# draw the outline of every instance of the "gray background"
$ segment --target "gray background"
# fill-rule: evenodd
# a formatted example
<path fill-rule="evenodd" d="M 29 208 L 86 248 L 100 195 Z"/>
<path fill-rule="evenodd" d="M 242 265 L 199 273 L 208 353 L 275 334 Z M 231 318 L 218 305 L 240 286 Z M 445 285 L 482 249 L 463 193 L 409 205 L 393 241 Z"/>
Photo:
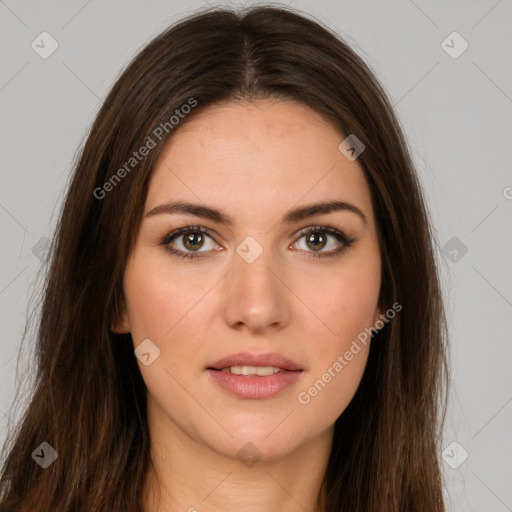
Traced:
<path fill-rule="evenodd" d="M 313 15 L 342 35 L 373 69 L 389 94 L 409 140 L 429 204 L 441 248 L 439 255 L 449 318 L 453 386 L 443 446 L 445 461 L 443 465 L 451 511 L 512 512 L 512 350 L 510 340 L 512 311 L 511 235 L 512 194 L 511 153 L 512 71 L 510 53 L 512 34 L 512 6 L 510 0 L 452 1 L 401 0 L 385 1 L 295 1 L 291 5 Z M 46 237 L 51 233 L 77 148 L 113 81 L 137 50 L 175 20 L 207 4 L 199 1 L 100 1 L 39 2 L 0 0 L 0 105 L 2 122 L 0 126 L 1 162 L 0 217 L 1 228 L 0 307 L 3 328 L 0 343 L 0 439 L 2 443 L 16 384 L 16 366 L 29 300 L 35 289 Z M 469 43 L 469 48 L 456 59 L 447 54 L 441 43 L 455 30 Z M 58 49 L 45 60 L 30 45 L 45 30 L 58 42 Z M 24 343 L 19 372 L 31 353 L 30 340 Z M 453 52 L 460 48 L 460 40 L 447 40 Z M 16 401 L 21 410 L 27 398 Z M 11 412 L 9 421 L 15 421 L 18 413 Z M 463 462 L 463 448 L 470 456 Z"/>

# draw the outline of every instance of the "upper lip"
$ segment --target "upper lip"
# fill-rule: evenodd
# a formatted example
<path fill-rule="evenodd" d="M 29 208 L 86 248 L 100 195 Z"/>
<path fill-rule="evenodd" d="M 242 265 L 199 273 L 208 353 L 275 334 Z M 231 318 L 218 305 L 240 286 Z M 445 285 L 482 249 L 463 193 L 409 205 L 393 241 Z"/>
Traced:
<path fill-rule="evenodd" d="M 242 352 L 226 356 L 211 364 L 208 368 L 211 369 L 221 370 L 224 368 L 234 366 L 270 366 L 286 370 L 293 371 L 302 370 L 302 368 L 295 362 L 277 353 L 253 354 L 246 352 Z"/>

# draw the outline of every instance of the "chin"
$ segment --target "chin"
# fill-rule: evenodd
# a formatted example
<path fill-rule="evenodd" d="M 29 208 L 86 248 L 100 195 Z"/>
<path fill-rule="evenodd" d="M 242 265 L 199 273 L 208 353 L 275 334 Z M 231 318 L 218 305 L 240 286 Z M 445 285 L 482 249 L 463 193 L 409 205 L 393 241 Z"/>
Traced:
<path fill-rule="evenodd" d="M 296 444 L 290 440 L 278 439 L 272 439 L 266 438 L 266 433 L 260 436 L 235 437 L 219 445 L 218 440 L 210 447 L 216 452 L 230 459 L 236 459 L 246 466 L 251 467 L 258 462 L 270 462 L 282 459 L 292 452 Z"/>
<path fill-rule="evenodd" d="M 241 459 L 247 456 L 269 461 L 280 459 L 295 449 L 300 443 L 301 434 L 290 428 L 290 424 L 284 425 L 295 415 L 291 414 L 289 418 L 282 420 L 286 415 L 278 419 L 274 418 L 268 421 L 250 422 L 249 417 L 242 418 L 237 422 L 227 422 L 223 425 L 229 434 L 212 437 L 210 430 L 207 441 L 215 451 L 227 457 Z"/>

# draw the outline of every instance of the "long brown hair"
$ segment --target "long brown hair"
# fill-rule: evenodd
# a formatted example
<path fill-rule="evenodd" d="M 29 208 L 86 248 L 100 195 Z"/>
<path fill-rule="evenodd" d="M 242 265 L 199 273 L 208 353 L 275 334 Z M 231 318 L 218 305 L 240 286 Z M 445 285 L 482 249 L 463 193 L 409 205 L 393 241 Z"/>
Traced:
<path fill-rule="evenodd" d="M 260 6 L 240 12 L 217 8 L 201 11 L 176 23 L 145 46 L 121 74 L 100 109 L 77 159 L 52 243 L 36 342 L 35 376 L 29 402 L 16 429 L 11 429 L 5 444 L 0 490 L 0 512 L 24 510 L 61 512 L 94 511 L 129 512 L 141 510 L 144 479 L 151 464 L 149 431 L 146 420 L 146 389 L 137 364 L 130 335 L 117 335 L 108 330 L 119 318 L 123 299 L 122 278 L 128 256 L 137 238 L 150 175 L 168 137 L 204 108 L 219 102 L 266 98 L 291 99 L 315 109 L 340 132 L 340 140 L 352 133 L 366 145 L 359 158 L 371 192 L 381 247 L 382 273 L 380 304 L 385 310 L 398 301 L 403 310 L 374 337 L 363 379 L 352 401 L 336 422 L 334 439 L 324 483 L 326 512 L 444 512 L 439 444 L 447 398 L 447 330 L 435 254 L 437 245 L 416 172 L 401 127 L 379 82 L 359 56 L 339 36 L 306 15 L 282 7 Z M 32 454 L 45 441 L 59 454 L 56 460 L 44 470 Z"/>

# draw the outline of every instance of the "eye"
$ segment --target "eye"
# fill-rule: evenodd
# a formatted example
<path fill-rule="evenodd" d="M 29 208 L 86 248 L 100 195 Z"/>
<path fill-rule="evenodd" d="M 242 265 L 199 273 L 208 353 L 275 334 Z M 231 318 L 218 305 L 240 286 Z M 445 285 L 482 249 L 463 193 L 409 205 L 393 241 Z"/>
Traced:
<path fill-rule="evenodd" d="M 350 238 L 342 232 L 334 228 L 327 226 L 315 226 L 306 229 L 300 232 L 300 240 L 305 237 L 305 244 L 300 249 L 310 253 L 307 257 L 331 257 L 337 255 L 352 245 L 356 238 Z M 330 244 L 329 238 L 334 238 L 338 243 L 331 241 Z M 322 251 L 326 247 L 330 247 L 330 250 Z M 299 242 L 294 243 L 299 245 Z"/>
<path fill-rule="evenodd" d="M 202 257 L 200 253 L 218 250 L 209 230 L 198 226 L 186 226 L 167 234 L 160 243 L 172 254 L 181 258 L 189 258 L 189 259 Z M 305 246 L 298 248 L 310 254 L 307 257 L 332 257 L 337 255 L 353 244 L 356 238 L 350 238 L 342 232 L 334 228 L 327 226 L 314 226 L 301 231 L 299 240 L 293 245 L 297 245 L 302 238 L 305 238 Z M 323 251 L 324 247 L 334 246 L 329 250 Z M 210 247 L 206 242 L 210 238 Z M 336 241 L 329 240 L 330 238 Z"/>
<path fill-rule="evenodd" d="M 196 226 L 186 226 L 170 233 L 163 239 L 161 243 L 172 254 L 184 258 L 195 258 L 202 257 L 193 253 L 207 252 L 215 249 L 216 244 L 214 243 L 208 229 Z M 211 241 L 210 247 L 204 242 L 208 237 Z M 206 249 L 201 251 L 200 249 L 204 248 L 206 245 Z M 178 247 L 172 247 L 172 245 L 177 245 Z"/>

